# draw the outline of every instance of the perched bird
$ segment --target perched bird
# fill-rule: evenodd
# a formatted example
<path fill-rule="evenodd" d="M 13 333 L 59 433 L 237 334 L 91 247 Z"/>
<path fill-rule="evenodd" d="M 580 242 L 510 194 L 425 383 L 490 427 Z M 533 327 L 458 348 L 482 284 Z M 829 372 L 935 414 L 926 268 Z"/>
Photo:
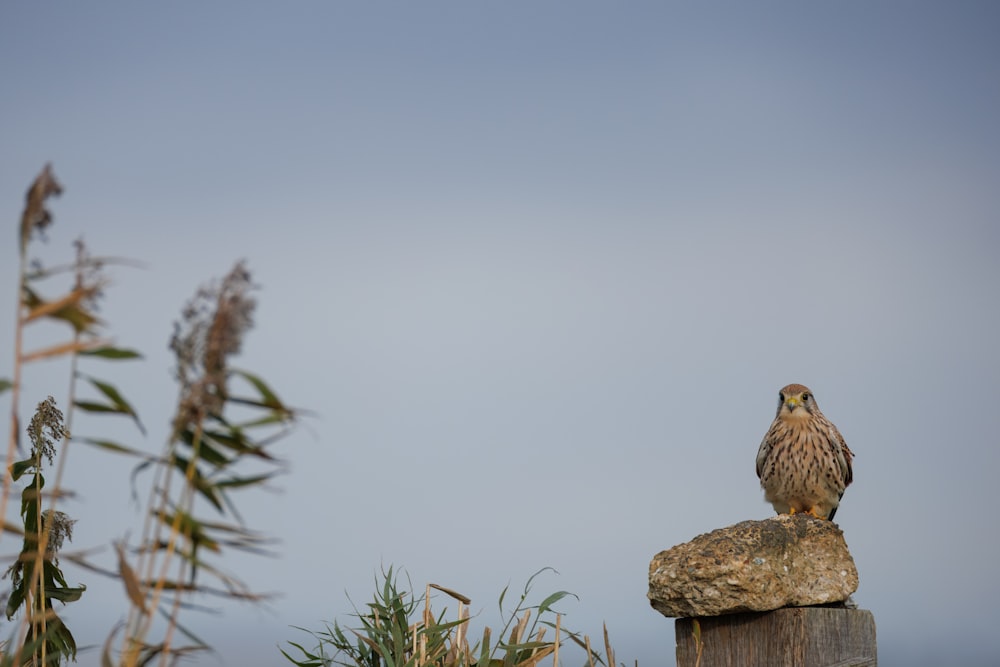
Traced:
<path fill-rule="evenodd" d="M 832 520 L 845 490 L 852 481 L 852 453 L 839 431 L 821 412 L 811 391 L 801 384 L 790 384 L 780 391 L 777 413 L 760 446 L 756 459 L 756 470 L 766 497 L 778 514 L 808 513 L 817 518 Z"/>

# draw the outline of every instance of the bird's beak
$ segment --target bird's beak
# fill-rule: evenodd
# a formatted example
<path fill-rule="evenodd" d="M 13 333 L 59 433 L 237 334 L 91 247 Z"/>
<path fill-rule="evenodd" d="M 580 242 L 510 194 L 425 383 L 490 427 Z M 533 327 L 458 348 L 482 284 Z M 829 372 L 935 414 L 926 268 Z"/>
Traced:
<path fill-rule="evenodd" d="M 800 405 L 800 400 L 797 396 L 793 396 L 786 399 L 785 404 L 788 408 L 789 412 L 795 411 L 793 410 Z"/>

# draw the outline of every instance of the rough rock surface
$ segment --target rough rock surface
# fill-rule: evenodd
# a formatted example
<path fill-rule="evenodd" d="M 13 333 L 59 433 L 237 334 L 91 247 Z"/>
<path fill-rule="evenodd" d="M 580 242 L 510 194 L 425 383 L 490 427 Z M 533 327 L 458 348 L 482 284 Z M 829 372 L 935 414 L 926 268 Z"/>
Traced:
<path fill-rule="evenodd" d="M 858 574 L 840 529 L 832 522 L 801 515 L 780 515 L 760 521 L 747 521 L 706 534 L 657 554 L 650 564 L 648 597 L 654 609 L 669 617 L 694 617 L 753 611 L 768 611 L 788 606 L 803 606 L 834 603 L 846 600 L 858 588 Z"/>

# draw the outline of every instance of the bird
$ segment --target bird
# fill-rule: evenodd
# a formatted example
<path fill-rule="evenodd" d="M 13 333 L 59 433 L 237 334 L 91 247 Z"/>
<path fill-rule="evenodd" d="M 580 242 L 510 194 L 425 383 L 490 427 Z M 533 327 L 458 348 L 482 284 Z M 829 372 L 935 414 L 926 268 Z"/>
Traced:
<path fill-rule="evenodd" d="M 852 453 L 839 430 L 821 412 L 812 391 L 802 384 L 789 384 L 780 391 L 776 415 L 761 443 L 756 459 L 756 469 L 766 501 L 771 503 L 777 514 L 805 513 L 820 519 L 833 520 L 846 487 L 853 482 Z"/>

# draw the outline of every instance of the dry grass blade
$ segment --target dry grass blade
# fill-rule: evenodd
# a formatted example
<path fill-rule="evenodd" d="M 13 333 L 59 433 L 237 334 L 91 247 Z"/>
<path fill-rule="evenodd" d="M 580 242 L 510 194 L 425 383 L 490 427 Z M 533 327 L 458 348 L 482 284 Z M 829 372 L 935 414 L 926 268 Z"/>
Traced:
<path fill-rule="evenodd" d="M 77 288 L 53 301 L 46 301 L 40 298 L 30 289 L 25 289 L 24 302 L 29 309 L 22 321 L 28 323 L 43 317 L 50 316 L 57 317 L 61 319 L 82 319 L 81 321 L 97 322 L 96 318 L 83 310 L 81 304 L 94 297 L 96 288 Z"/>
<path fill-rule="evenodd" d="M 120 622 L 114 626 L 106 639 L 104 645 L 102 646 L 101 661 L 101 667 L 114 667 L 114 662 L 112 656 L 112 646 L 117 634 L 124 624 Z"/>
<path fill-rule="evenodd" d="M 517 667 L 533 667 L 553 653 L 554 649 L 554 645 L 550 645 L 533 651 L 531 655 L 523 661 L 518 663 Z"/>
<path fill-rule="evenodd" d="M 84 353 L 92 349 L 105 345 L 107 341 L 92 340 L 88 341 L 81 341 L 74 340 L 25 353 L 21 357 L 21 363 L 30 363 L 38 360 L 56 357 L 71 353 Z"/>
<path fill-rule="evenodd" d="M 145 596 L 139 579 L 127 561 L 122 543 L 119 542 L 114 545 L 117 553 L 119 575 L 126 589 L 127 596 L 134 606 L 140 610 L 144 615 L 149 613 L 146 607 Z"/>
<path fill-rule="evenodd" d="M 511 641 L 512 644 L 520 643 L 521 636 L 523 637 L 531 615 L 531 610 L 527 608 L 512 632 Z"/>
<path fill-rule="evenodd" d="M 380 648 L 376 642 L 370 638 L 362 634 L 356 630 L 352 630 L 352 633 L 359 639 L 368 645 L 375 653 L 380 654 Z"/>
<path fill-rule="evenodd" d="M 467 639 L 467 632 L 469 617 L 469 613 L 468 608 L 460 601 L 458 611 L 458 619 L 463 622 L 456 628 L 456 639 L 453 647 L 456 651 L 456 655 L 470 656 L 470 650 Z"/>
<path fill-rule="evenodd" d="M 431 613 L 430 602 L 430 585 L 427 585 L 425 589 L 423 617 L 422 621 L 425 628 L 428 627 L 433 623 L 433 617 Z"/>
<path fill-rule="evenodd" d="M 604 636 L 606 664 L 610 667 L 614 667 L 616 664 L 613 650 L 611 645 L 608 630 L 605 622 L 603 625 L 603 632 Z"/>
<path fill-rule="evenodd" d="M 472 599 L 455 591 L 439 585 L 431 583 L 428 587 L 438 590 L 467 605 L 471 604 Z"/>
<path fill-rule="evenodd" d="M 3 531 L 11 533 L 15 535 L 22 536 L 24 535 L 24 529 L 22 525 L 9 522 L 5 520 L 3 523 Z"/>

